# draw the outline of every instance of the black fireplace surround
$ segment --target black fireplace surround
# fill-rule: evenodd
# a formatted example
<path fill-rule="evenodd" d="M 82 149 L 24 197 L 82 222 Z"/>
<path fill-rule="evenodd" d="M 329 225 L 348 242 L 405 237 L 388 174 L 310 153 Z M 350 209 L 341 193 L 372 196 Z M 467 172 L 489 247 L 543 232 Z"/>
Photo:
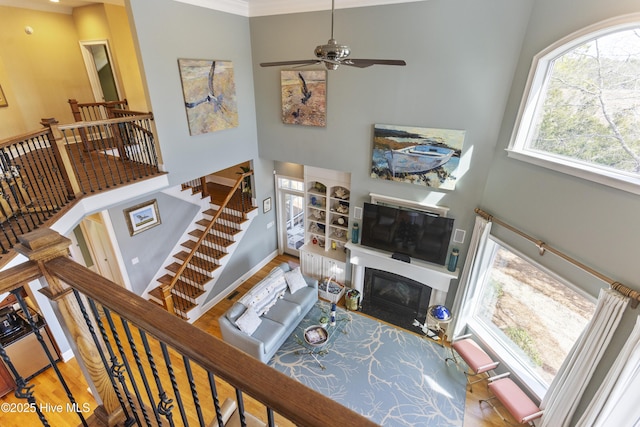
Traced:
<path fill-rule="evenodd" d="M 362 302 L 362 312 L 392 324 L 411 330 L 415 329 L 412 324 L 414 319 L 424 322 L 431 295 L 431 287 L 402 276 L 392 273 L 371 268 L 365 268 L 364 286 Z"/>

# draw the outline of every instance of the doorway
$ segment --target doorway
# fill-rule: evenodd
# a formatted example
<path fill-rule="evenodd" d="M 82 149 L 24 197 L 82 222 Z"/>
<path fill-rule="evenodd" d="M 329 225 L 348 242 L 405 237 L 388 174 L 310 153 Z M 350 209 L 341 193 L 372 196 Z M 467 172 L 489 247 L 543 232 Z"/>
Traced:
<path fill-rule="evenodd" d="M 100 41 L 81 41 L 80 44 L 82 53 L 94 96 L 96 102 L 101 102 L 116 101 L 120 100 L 120 92 L 118 82 L 114 71 L 113 62 L 108 43 L 105 39 Z"/>
<path fill-rule="evenodd" d="M 282 252 L 299 257 L 299 249 L 304 243 L 304 233 L 305 229 L 304 212 L 304 182 L 298 179 L 276 175 L 277 200 L 278 206 L 277 212 L 279 236 L 279 246 Z"/>

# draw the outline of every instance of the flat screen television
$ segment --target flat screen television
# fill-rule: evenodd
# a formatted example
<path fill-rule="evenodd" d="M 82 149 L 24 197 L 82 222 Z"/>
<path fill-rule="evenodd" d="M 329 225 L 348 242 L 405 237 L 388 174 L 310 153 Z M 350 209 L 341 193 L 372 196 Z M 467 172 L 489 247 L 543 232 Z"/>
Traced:
<path fill-rule="evenodd" d="M 419 259 L 441 265 L 445 264 L 447 256 L 454 220 L 425 212 L 403 209 L 389 206 L 364 203 L 361 245 L 394 253 L 401 253 Z"/>

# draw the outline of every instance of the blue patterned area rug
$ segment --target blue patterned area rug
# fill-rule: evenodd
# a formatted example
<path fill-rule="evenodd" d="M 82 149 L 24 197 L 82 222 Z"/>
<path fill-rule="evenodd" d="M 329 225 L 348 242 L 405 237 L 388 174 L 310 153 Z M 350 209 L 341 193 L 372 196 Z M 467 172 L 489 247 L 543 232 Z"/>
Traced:
<path fill-rule="evenodd" d="M 466 381 L 463 373 L 452 363 L 445 365 L 444 360 L 449 355 L 449 351 L 423 338 L 356 313 L 338 309 L 336 326 L 328 326 L 330 338 L 323 347 L 315 348 L 303 342 L 304 328 L 317 324 L 322 315 L 329 315 L 330 304 L 319 300 L 270 361 L 269 365 L 377 423 L 384 426 L 462 426 L 466 392 Z M 309 349 L 315 350 L 310 355 Z"/>

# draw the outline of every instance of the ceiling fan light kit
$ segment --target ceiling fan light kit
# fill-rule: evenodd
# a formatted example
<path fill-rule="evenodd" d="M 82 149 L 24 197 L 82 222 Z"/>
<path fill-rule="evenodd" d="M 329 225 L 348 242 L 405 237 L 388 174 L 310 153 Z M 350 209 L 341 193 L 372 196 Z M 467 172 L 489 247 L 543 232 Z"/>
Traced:
<path fill-rule="evenodd" d="M 390 65 L 403 66 L 407 63 L 403 60 L 355 59 L 349 58 L 350 53 L 350 48 L 346 45 L 340 45 L 334 38 L 334 22 L 335 0 L 332 0 L 331 19 L 331 37 L 326 44 L 316 46 L 314 53 L 317 59 L 271 62 L 261 63 L 260 66 L 265 67 L 294 65 L 303 66 L 323 63 L 327 70 L 336 70 L 341 65 L 351 66 L 359 68 L 365 68 L 374 65 Z"/>

